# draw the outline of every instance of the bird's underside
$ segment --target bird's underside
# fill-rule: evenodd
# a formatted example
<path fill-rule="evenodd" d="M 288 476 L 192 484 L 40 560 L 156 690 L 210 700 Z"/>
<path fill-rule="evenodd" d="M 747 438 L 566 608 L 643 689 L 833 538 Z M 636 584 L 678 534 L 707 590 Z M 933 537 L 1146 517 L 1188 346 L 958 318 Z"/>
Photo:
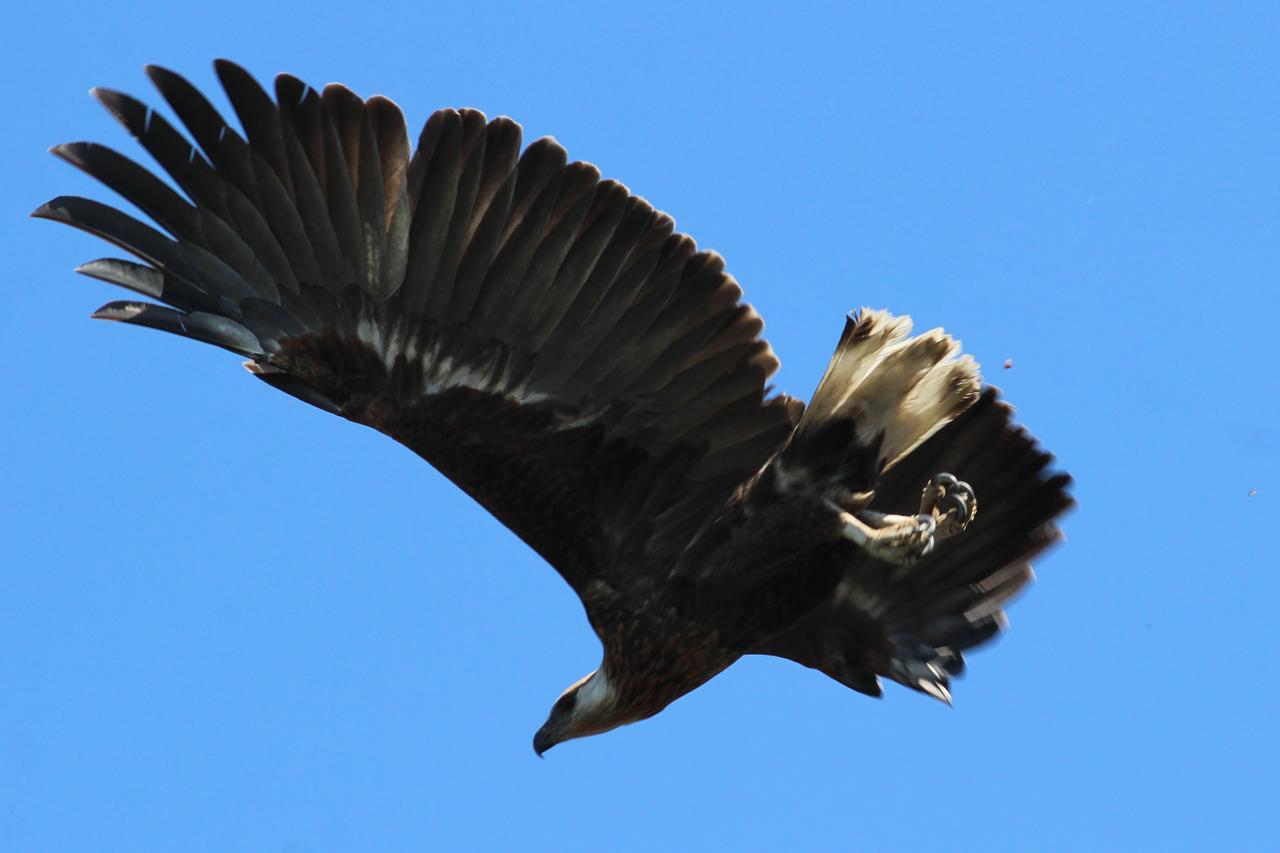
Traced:
<path fill-rule="evenodd" d="M 286 74 L 277 78 L 274 102 L 240 67 L 220 60 L 216 69 L 245 133 L 237 132 L 180 76 L 152 66 L 147 72 L 196 144 L 141 102 L 115 91 L 94 94 L 157 161 L 175 187 L 110 149 L 86 142 L 56 146 L 53 152 L 98 178 L 151 218 L 160 230 L 87 198 L 57 197 L 35 213 L 100 235 L 136 258 L 94 260 L 78 270 L 155 300 L 108 303 L 94 317 L 148 326 L 230 349 L 261 380 L 316 406 L 386 433 L 428 460 L 541 554 L 577 592 L 605 649 L 601 667 L 563 693 L 534 741 L 537 750 L 650 716 L 748 653 L 779 655 L 820 670 L 858 691 L 878 695 L 882 676 L 946 700 L 964 651 L 988 640 L 1003 624 L 1002 604 L 1032 577 L 1028 560 L 1055 540 L 1055 518 L 1070 505 L 1066 476 L 1047 473 L 1049 461 L 951 338 L 937 330 L 911 337 L 909 320 L 868 310 L 849 317 L 831 363 L 808 406 L 765 388 L 778 363 L 719 255 L 698 249 L 666 216 L 545 138 L 521 150 L 520 126 L 470 110 L 443 110 L 430 117 L 413 151 L 398 107 L 383 97 L 362 100 L 340 85 L 318 92 Z"/>

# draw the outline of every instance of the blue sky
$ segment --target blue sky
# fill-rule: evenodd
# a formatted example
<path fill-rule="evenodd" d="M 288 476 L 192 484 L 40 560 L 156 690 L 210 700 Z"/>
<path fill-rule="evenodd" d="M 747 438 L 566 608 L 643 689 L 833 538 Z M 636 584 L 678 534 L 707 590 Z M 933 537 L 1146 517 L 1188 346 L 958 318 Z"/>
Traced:
<path fill-rule="evenodd" d="M 1044 4 L 618 5 L 384 3 L 360 12 L 349 3 L 71 3 L 12 8 L 0 64 L 12 92 L 0 141 L 7 275 L 0 321 L 4 450 L 0 462 L 0 838 L 8 849 L 557 849 L 1169 849 L 1273 847 L 1277 687 L 1275 515 L 1280 504 L 1280 385 L 1275 368 L 1280 209 L 1280 8 L 1273 4 Z M 44 152 L 52 143 L 92 138 L 145 157 L 84 93 L 99 84 L 153 98 L 141 65 L 163 63 L 210 88 L 213 57 L 230 56 L 264 79 L 280 71 L 396 98 L 416 127 L 438 106 L 473 106 L 522 121 L 528 139 L 547 133 L 675 216 L 681 228 L 726 257 L 783 361 L 778 387 L 806 397 L 819 378 L 849 307 L 882 306 L 958 334 L 1078 483 L 1066 545 L 1038 563 L 1039 582 L 1012 608 L 1012 632 L 973 658 L 952 710 L 900 688 L 873 702 L 787 661 L 750 658 L 650 721 L 534 757 L 529 740 L 561 689 L 598 664 L 598 647 L 572 594 L 537 557 L 406 449 L 254 383 L 229 353 L 84 318 L 118 293 L 70 271 L 110 250 L 85 235 L 22 217 L 57 193 L 111 196 Z"/>

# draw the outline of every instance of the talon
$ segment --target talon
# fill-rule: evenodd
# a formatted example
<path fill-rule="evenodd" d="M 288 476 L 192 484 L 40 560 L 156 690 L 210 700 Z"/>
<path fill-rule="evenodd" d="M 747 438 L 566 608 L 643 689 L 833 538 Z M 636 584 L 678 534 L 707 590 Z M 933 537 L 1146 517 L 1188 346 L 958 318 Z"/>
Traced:
<path fill-rule="evenodd" d="M 921 497 L 920 514 L 930 514 L 935 513 L 939 502 L 945 498 L 959 487 L 959 482 L 953 475 L 946 473 L 940 473 L 934 475 L 925 486 Z"/>
<path fill-rule="evenodd" d="M 967 501 L 964 495 L 953 492 L 943 497 L 936 506 L 936 510 L 944 516 L 953 511 L 960 518 L 966 518 L 969 510 Z"/>
<path fill-rule="evenodd" d="M 928 489 L 934 489 L 941 488 L 947 491 L 951 491 L 961 484 L 953 475 L 946 473 L 940 473 L 933 476 L 929 482 Z M 968 484 L 965 484 L 966 489 Z"/>
<path fill-rule="evenodd" d="M 931 514 L 938 523 L 936 534 L 938 538 L 946 538 L 962 532 L 976 516 L 977 500 L 975 491 L 967 482 L 961 481 L 949 473 L 939 473 L 932 477 L 925 489 L 921 504 L 921 512 Z"/>
<path fill-rule="evenodd" d="M 933 552 L 938 541 L 962 532 L 977 514 L 976 494 L 970 485 L 947 473 L 933 475 L 923 492 L 919 514 L 914 516 L 893 515 L 864 510 L 855 515 L 844 512 L 833 506 L 841 515 L 842 535 L 876 558 L 901 566 L 909 566 Z"/>

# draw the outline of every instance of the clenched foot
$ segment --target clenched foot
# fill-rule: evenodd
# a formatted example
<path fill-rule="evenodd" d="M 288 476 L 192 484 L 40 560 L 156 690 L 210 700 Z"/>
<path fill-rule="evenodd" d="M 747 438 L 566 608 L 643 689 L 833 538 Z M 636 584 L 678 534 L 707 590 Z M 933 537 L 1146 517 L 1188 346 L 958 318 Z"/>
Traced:
<path fill-rule="evenodd" d="M 962 532 L 975 517 L 977 509 L 976 497 L 971 487 L 949 474 L 937 474 L 925 487 L 918 516 L 893 515 L 864 510 L 854 514 L 842 512 L 843 535 L 875 558 L 899 565 L 910 565 L 932 552 L 938 540 L 947 538 Z"/>
<path fill-rule="evenodd" d="M 920 506 L 920 514 L 932 516 L 937 525 L 936 537 L 945 538 L 961 533 L 975 517 L 977 510 L 977 500 L 973 489 L 966 483 L 947 473 L 934 475 L 924 489 Z"/>

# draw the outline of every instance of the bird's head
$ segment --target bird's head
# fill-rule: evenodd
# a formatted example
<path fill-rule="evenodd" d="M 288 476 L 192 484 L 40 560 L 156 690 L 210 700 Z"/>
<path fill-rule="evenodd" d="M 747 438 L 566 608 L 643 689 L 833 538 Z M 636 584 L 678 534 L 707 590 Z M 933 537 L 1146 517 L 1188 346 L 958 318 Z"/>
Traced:
<path fill-rule="evenodd" d="M 602 669 L 589 674 L 565 690 L 554 704 L 547 720 L 534 736 L 533 747 L 539 756 L 555 745 L 573 739 L 605 732 L 631 721 L 618 706 L 616 692 Z"/>

